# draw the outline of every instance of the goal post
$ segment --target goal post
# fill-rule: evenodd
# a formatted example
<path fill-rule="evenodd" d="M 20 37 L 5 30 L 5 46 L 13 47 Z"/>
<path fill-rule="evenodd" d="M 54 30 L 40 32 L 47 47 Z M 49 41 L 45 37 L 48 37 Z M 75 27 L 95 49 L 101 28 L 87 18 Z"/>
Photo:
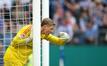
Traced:
<path fill-rule="evenodd" d="M 49 66 L 49 41 L 45 40 L 42 40 L 42 66 Z M 40 1 L 42 2 L 42 19 L 47 18 L 49 18 L 49 0 L 44 0 Z"/>
<path fill-rule="evenodd" d="M 40 33 L 41 35 L 40 31 L 41 33 L 41 25 L 40 25 L 42 20 L 45 18 L 49 18 L 49 0 L 33 0 L 33 66 L 41 66 L 41 62 L 42 64 L 42 66 L 49 66 L 49 41 L 45 40 L 42 40 L 42 48 L 41 47 L 41 40 L 40 37 L 41 39 Z M 42 49 L 42 51 L 40 50 Z"/>
<path fill-rule="evenodd" d="M 41 42 L 40 38 L 41 38 L 40 36 L 41 32 L 40 34 L 41 25 L 40 27 L 41 21 L 40 16 L 41 18 L 40 11 L 41 11 L 40 6 L 41 8 L 40 4 L 40 0 L 33 0 L 33 66 L 41 66 L 41 56 L 40 52 L 41 54 L 40 48 L 41 50 L 40 44 L 41 46 Z"/>

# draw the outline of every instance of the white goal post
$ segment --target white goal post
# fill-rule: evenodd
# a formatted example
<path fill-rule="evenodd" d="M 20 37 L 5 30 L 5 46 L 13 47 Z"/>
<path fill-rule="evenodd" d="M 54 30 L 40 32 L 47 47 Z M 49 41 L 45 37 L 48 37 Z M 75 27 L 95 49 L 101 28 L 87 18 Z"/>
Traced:
<path fill-rule="evenodd" d="M 41 18 L 40 13 L 41 9 L 39 8 L 41 7 L 40 4 L 40 0 L 33 0 L 33 66 L 41 66 L 41 59 L 40 55 L 41 57 L 40 53 L 42 52 L 40 50 L 41 46 L 40 48 L 41 43 L 40 36 L 41 33 L 40 32 L 41 24 L 40 26 L 41 22 L 40 16 Z"/>
<path fill-rule="evenodd" d="M 42 40 L 42 66 L 49 66 L 49 41 L 45 40 Z M 49 0 L 42 0 L 42 19 L 47 18 L 49 18 Z"/>
<path fill-rule="evenodd" d="M 39 38 L 41 38 L 40 34 L 42 34 L 40 32 L 41 28 L 41 24 L 40 26 L 41 22 L 41 16 L 43 20 L 43 18 L 48 18 L 49 16 L 49 0 L 41 0 L 43 1 L 39 0 L 33 0 L 33 66 L 41 66 L 41 62 L 42 64 L 42 66 L 49 66 L 49 41 L 45 40 L 42 40 L 42 48 L 41 47 L 41 39 Z M 42 11 L 42 17 L 41 14 L 41 9 Z M 43 6 L 40 5 L 41 3 L 42 5 Z M 42 10 L 41 8 L 42 6 Z M 42 51 L 40 50 L 42 49 Z M 42 56 L 42 58 L 40 57 Z M 42 59 L 42 61 L 40 60 Z M 42 52 L 42 55 L 41 54 Z"/>

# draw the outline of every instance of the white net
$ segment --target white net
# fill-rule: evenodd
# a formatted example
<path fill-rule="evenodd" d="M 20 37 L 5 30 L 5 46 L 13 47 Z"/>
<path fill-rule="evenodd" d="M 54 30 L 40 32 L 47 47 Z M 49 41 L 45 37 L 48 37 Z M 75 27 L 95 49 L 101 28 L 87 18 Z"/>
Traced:
<path fill-rule="evenodd" d="M 32 22 L 32 0 L 0 0 L 0 66 L 3 66 L 3 55 L 6 49 L 10 43 L 10 42 L 12 39 L 16 34 L 19 29 L 23 26 Z"/>

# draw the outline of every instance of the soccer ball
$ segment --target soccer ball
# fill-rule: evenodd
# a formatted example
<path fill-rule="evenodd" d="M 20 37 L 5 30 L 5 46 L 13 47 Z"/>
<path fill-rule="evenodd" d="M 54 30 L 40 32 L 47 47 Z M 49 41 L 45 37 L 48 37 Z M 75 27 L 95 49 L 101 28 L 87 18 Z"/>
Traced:
<path fill-rule="evenodd" d="M 59 35 L 60 38 L 63 39 L 68 39 L 66 40 L 70 39 L 70 37 L 66 32 L 60 32 Z"/>

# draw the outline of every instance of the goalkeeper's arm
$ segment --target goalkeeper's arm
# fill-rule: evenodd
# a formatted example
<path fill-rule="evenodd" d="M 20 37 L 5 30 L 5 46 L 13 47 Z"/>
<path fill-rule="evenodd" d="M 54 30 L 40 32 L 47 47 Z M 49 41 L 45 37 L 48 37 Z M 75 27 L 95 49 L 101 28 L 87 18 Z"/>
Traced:
<path fill-rule="evenodd" d="M 12 41 L 13 43 L 14 41 L 14 46 L 16 46 L 20 45 L 25 44 L 25 45 L 32 41 L 33 37 L 32 39 L 32 32 L 29 37 L 25 38 L 21 38 L 20 36 L 22 35 L 16 35 Z"/>
<path fill-rule="evenodd" d="M 27 25 L 23 27 L 17 34 L 13 39 L 12 42 L 12 46 L 17 46 L 21 44 L 22 45 L 23 44 L 27 44 L 32 41 L 32 30 L 31 29 L 32 25 Z"/>
<path fill-rule="evenodd" d="M 63 36 L 63 39 L 60 35 L 60 37 L 55 36 L 51 34 L 49 34 L 47 38 L 46 36 L 46 40 L 50 40 L 49 41 L 58 45 L 64 45 L 67 41 L 69 38 L 64 38 Z"/>

